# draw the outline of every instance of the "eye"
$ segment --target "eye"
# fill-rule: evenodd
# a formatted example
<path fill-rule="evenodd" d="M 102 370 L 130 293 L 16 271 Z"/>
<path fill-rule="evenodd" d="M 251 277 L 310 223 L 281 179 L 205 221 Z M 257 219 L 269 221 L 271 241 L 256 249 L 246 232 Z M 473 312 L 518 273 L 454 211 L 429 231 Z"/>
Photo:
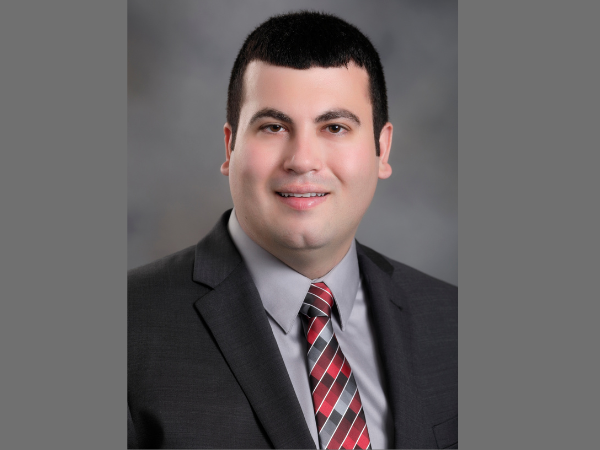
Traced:
<path fill-rule="evenodd" d="M 330 132 L 334 134 L 339 134 L 341 133 L 346 129 L 340 125 L 336 124 L 331 124 L 326 127 L 329 131 Z"/>
<path fill-rule="evenodd" d="M 281 125 L 275 124 L 271 124 L 263 127 L 262 129 L 272 133 L 278 133 L 284 130 L 284 129 Z"/>

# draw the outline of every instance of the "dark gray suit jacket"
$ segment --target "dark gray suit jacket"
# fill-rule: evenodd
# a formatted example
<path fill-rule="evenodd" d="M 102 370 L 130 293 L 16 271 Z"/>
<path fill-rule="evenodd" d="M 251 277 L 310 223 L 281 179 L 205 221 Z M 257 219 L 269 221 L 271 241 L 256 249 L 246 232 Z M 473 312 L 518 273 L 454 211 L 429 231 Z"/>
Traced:
<path fill-rule="evenodd" d="M 256 287 L 227 231 L 228 211 L 212 231 L 199 244 L 128 272 L 128 448 L 314 448 L 314 444 L 281 356 Z M 457 288 L 389 259 L 358 243 L 358 255 L 385 376 L 385 390 L 393 415 L 395 448 L 457 448 L 458 435 L 457 396 Z"/>

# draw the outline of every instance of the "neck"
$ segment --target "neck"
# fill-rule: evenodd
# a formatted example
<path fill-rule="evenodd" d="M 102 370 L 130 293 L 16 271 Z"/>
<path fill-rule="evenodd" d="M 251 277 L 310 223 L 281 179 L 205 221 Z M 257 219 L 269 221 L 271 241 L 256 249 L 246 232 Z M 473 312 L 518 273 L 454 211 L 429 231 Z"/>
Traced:
<path fill-rule="evenodd" d="M 311 247 L 297 243 L 292 247 L 289 242 L 278 242 L 274 239 L 259 235 L 246 228 L 238 217 L 238 223 L 243 232 L 253 241 L 263 249 L 297 272 L 312 280 L 322 277 L 331 271 L 346 255 L 351 247 L 355 234 L 342 240 L 335 240 L 318 247 Z"/>
<path fill-rule="evenodd" d="M 335 251 L 322 249 L 291 250 L 285 249 L 265 249 L 285 264 L 299 273 L 312 280 L 322 277 L 332 270 L 344 257 L 347 253 L 350 247 L 350 242 L 348 245 L 339 248 Z"/>

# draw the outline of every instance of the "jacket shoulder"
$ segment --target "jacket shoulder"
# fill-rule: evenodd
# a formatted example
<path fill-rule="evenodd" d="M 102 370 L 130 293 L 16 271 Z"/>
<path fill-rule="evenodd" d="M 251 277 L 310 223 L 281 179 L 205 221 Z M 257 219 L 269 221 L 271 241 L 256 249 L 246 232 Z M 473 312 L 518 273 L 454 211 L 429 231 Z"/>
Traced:
<path fill-rule="evenodd" d="M 163 298 L 167 295 L 171 294 L 175 295 L 182 290 L 197 290 L 198 286 L 192 279 L 194 266 L 195 250 L 195 246 L 191 246 L 172 254 L 171 254 L 145 265 L 129 270 L 127 274 L 127 284 L 128 298 L 130 305 L 141 299 L 147 300 L 159 297 Z"/>
<path fill-rule="evenodd" d="M 359 244 L 359 254 L 361 253 L 375 263 L 378 267 L 389 275 L 397 291 L 402 292 L 406 298 L 417 306 L 419 304 L 425 306 L 429 303 L 444 304 L 448 307 L 457 307 L 458 295 L 458 287 L 451 284 L 424 273 L 416 269 L 398 261 L 392 259 L 366 246 Z"/>
<path fill-rule="evenodd" d="M 451 284 L 424 273 L 403 263 L 387 258 L 394 268 L 393 278 L 396 283 L 402 286 L 404 290 L 408 292 L 419 293 L 426 295 L 431 295 L 456 298 L 458 293 L 458 287 Z"/>

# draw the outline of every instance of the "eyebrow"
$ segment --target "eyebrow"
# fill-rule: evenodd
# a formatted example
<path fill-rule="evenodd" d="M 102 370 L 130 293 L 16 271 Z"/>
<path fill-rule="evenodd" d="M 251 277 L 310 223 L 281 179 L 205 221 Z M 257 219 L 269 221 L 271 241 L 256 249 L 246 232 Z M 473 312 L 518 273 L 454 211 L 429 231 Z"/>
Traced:
<path fill-rule="evenodd" d="M 269 117 L 286 123 L 293 124 L 293 120 L 288 116 L 284 113 L 278 110 L 271 108 L 263 108 L 254 114 L 251 118 L 249 123 L 250 125 L 262 118 Z"/>
<path fill-rule="evenodd" d="M 324 122 L 335 119 L 341 118 L 345 118 L 353 121 L 360 126 L 361 123 L 359 119 L 356 115 L 349 111 L 345 109 L 333 109 L 322 114 L 315 119 L 315 123 L 319 123 Z"/>

